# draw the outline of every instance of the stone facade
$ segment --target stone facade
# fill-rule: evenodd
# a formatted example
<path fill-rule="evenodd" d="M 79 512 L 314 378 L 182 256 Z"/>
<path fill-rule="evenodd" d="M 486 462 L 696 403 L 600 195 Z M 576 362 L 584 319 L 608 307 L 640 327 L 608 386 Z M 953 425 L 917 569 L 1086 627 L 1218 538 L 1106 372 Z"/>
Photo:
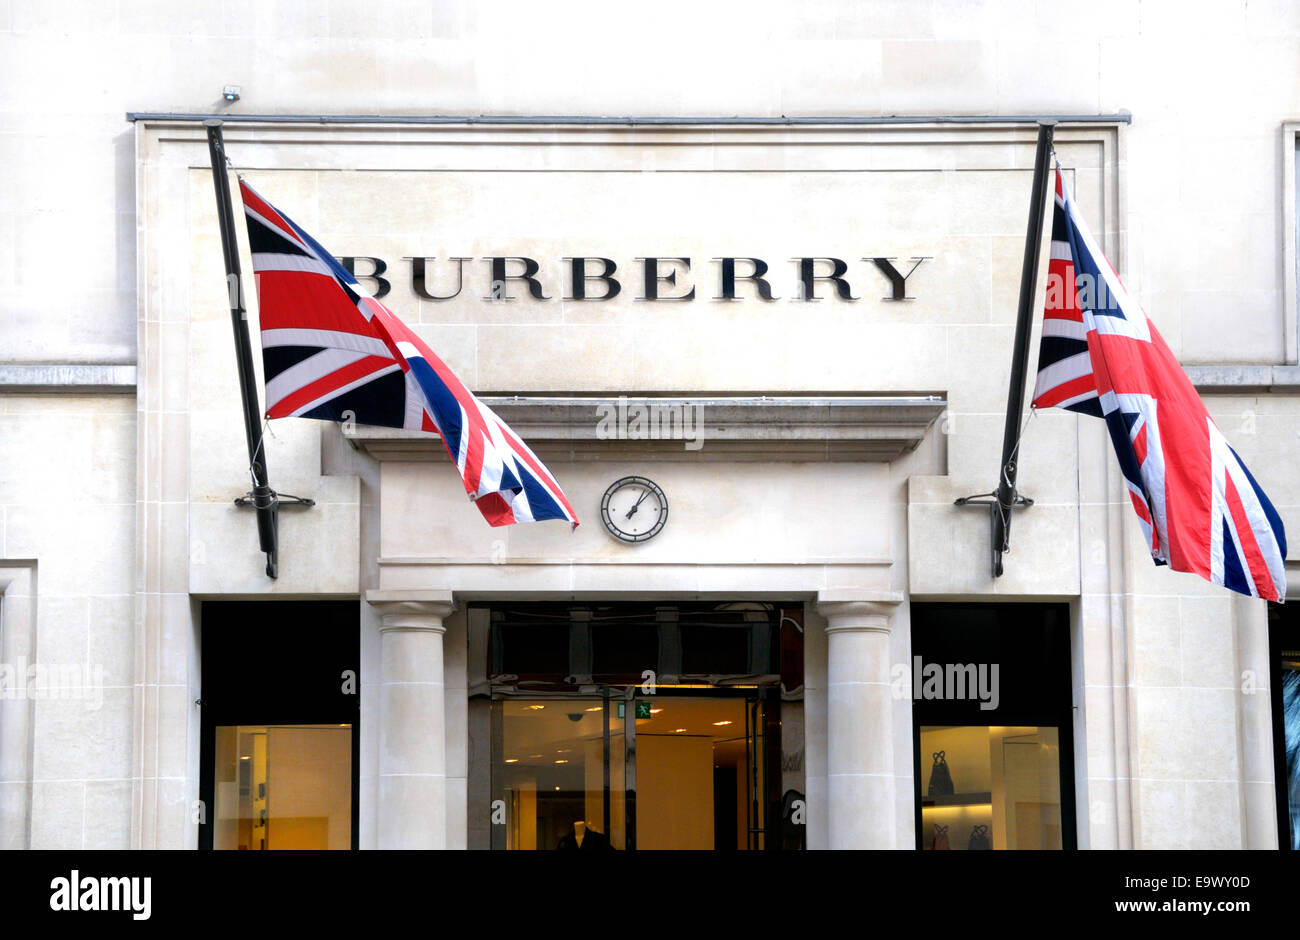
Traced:
<path fill-rule="evenodd" d="M 1016 516 L 1005 577 L 989 577 L 986 516 L 952 501 L 991 488 L 1000 442 L 1035 132 L 1021 115 L 1111 116 L 1059 125 L 1056 149 L 1083 213 L 1293 531 L 1300 531 L 1300 376 L 1296 368 L 1295 181 L 1300 15 L 1290 3 L 1227 2 L 1191 16 L 1180 3 L 838 3 L 817 6 L 660 4 L 654 19 L 597 5 L 562 14 L 525 3 L 247 4 L 0 3 L 0 114 L 9 196 L 0 208 L 0 312 L 0 655 L 80 665 L 99 677 L 100 699 L 0 700 L 0 846 L 41 848 L 194 846 L 199 780 L 199 605 L 204 598 L 355 597 L 362 632 L 361 846 L 469 845 L 465 602 L 497 598 L 804 598 L 807 611 L 806 733 L 810 847 L 913 846 L 912 716 L 879 687 L 891 664 L 910 660 L 910 600 L 1068 600 L 1073 632 L 1078 844 L 1094 848 L 1257 848 L 1277 845 L 1264 606 L 1150 565 L 1100 423 L 1061 412 L 1035 415 L 1023 441 L 1021 485 L 1036 505 Z M 487 528 L 438 451 L 399 433 L 278 420 L 266 442 L 273 486 L 318 504 L 283 516 L 280 579 L 265 579 L 251 516 L 230 503 L 248 487 L 228 313 L 203 126 L 167 114 L 376 115 L 375 122 L 227 123 L 228 153 L 253 184 L 335 252 L 388 259 L 392 305 L 475 391 L 494 397 L 564 485 L 584 524 Z M 509 400 L 653 395 L 705 403 L 704 447 L 592 439 L 591 420 L 510 410 Z M 661 537 L 630 552 L 602 532 L 597 510 L 604 486 L 625 473 L 645 473 L 668 489 L 675 515 Z M 822 415 L 798 432 L 768 408 L 752 433 L 718 419 L 730 398 L 774 400 L 868 399 L 920 402 L 902 430 L 887 408 L 854 412 L 852 435 Z M 870 124 L 556 123 L 552 115 L 707 118 L 995 116 L 981 121 Z M 550 299 L 487 300 L 487 255 L 538 258 Z M 637 257 L 691 257 L 691 303 L 638 302 Z M 565 300 L 569 255 L 610 256 L 629 279 L 611 302 Z M 857 301 L 798 299 L 794 256 L 844 257 Z M 766 258 L 777 300 L 718 301 L 719 255 Z M 453 302 L 418 298 L 405 256 L 468 257 L 465 291 Z M 867 257 L 925 258 L 900 302 Z M 415 124 L 391 120 L 426 115 L 517 115 L 522 124 Z M 92 57 L 105 68 L 92 86 L 59 64 Z M 887 807 L 861 830 L 848 821 L 861 805 Z M 228 83 L 242 85 L 237 104 L 218 100 Z"/>

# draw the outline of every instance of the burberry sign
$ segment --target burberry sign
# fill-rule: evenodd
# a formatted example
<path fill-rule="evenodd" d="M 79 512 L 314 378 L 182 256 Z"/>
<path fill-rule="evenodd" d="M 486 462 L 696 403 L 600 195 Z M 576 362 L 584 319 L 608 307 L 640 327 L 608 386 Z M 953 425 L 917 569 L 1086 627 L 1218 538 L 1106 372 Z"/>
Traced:
<path fill-rule="evenodd" d="M 693 301 L 697 296 L 692 258 L 683 256 L 637 257 L 625 272 L 610 257 L 588 256 L 562 258 L 560 278 L 547 280 L 538 261 L 527 256 L 451 257 L 443 258 L 410 256 L 403 258 L 413 293 L 425 300 L 435 301 L 452 300 L 466 291 L 476 275 L 482 279 L 481 299 L 492 301 L 511 301 L 527 295 L 536 300 L 561 299 L 579 301 L 609 301 L 622 294 L 625 288 L 636 291 L 635 301 Z M 828 298 L 850 301 L 861 299 L 871 278 L 885 291 L 881 299 L 892 301 L 911 300 L 909 280 L 930 256 L 895 257 L 870 256 L 859 259 L 860 270 L 850 273 L 850 264 L 841 258 L 808 256 L 788 259 L 787 276 L 779 278 L 764 259 L 756 257 L 716 257 L 708 259 L 711 299 L 729 301 L 753 297 L 769 302 L 783 297 L 773 292 L 773 282 L 783 283 L 790 299 L 810 302 Z M 390 292 L 397 274 L 382 257 L 345 255 L 338 260 L 381 299 Z"/>

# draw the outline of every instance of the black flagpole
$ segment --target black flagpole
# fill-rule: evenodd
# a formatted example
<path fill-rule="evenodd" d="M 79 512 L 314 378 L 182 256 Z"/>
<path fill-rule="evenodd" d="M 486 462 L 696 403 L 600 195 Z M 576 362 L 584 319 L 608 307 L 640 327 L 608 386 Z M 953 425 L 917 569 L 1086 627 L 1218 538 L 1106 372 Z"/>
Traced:
<path fill-rule="evenodd" d="M 992 569 L 994 578 L 1003 574 L 1002 556 L 1009 550 L 1009 533 L 1013 507 L 1032 505 L 1032 500 L 1018 495 L 1016 489 L 1019 438 L 1023 413 L 1025 389 L 1037 278 L 1055 121 L 1039 121 L 1031 201 L 1022 270 L 1016 328 L 997 490 L 986 497 L 966 497 L 956 500 L 958 504 L 990 504 L 992 519 Z"/>
<path fill-rule="evenodd" d="M 247 497 L 235 501 L 237 505 L 252 505 L 256 511 L 260 550 L 267 555 L 266 574 L 272 579 L 278 578 L 278 519 L 279 499 L 269 485 L 266 460 L 260 439 L 261 421 L 252 350 L 243 298 L 243 287 L 220 119 L 204 121 L 206 126 L 226 270 L 248 453 L 254 488 Z"/>

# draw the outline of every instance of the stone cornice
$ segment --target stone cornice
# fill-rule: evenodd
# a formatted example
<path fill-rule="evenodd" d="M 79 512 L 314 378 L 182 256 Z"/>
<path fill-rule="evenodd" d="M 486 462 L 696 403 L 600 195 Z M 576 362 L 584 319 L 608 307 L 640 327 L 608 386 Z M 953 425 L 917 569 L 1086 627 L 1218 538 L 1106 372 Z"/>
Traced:
<path fill-rule="evenodd" d="M 940 396 L 818 397 L 481 397 L 484 401 L 544 459 L 575 460 L 602 460 L 624 454 L 688 461 L 891 461 L 915 448 L 947 406 Z M 344 426 L 344 437 L 380 460 L 445 460 L 442 445 L 435 436 L 412 431 L 361 426 Z M 626 434 L 611 434 L 611 416 L 634 415 L 637 409 L 659 409 L 649 426 L 665 428 L 660 437 L 639 438 L 625 417 Z M 685 437 L 680 434 L 684 409 L 693 409 Z"/>

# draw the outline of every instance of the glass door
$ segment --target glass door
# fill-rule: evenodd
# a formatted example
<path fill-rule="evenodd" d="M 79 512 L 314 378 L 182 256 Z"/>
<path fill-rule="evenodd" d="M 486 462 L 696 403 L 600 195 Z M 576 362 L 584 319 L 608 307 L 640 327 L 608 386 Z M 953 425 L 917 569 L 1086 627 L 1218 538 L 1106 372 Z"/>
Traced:
<path fill-rule="evenodd" d="M 770 796 L 766 729 L 771 720 L 757 691 L 701 690 L 641 694 L 638 687 L 604 687 L 599 696 L 509 696 L 493 703 L 493 848 L 521 850 L 621 850 L 644 849 L 754 850 L 765 848 Z"/>
<path fill-rule="evenodd" d="M 634 817 L 635 846 L 639 849 L 687 849 L 731 851 L 763 848 L 765 839 L 767 783 L 763 705 L 755 693 L 729 694 L 719 688 L 718 693 L 637 695 L 633 701 L 638 710 L 633 731 Z"/>
<path fill-rule="evenodd" d="M 615 714 L 617 704 L 604 696 L 567 697 L 513 697 L 493 703 L 493 847 L 516 850 L 606 850 L 625 847 L 627 826 L 624 795 L 624 721 Z"/>

